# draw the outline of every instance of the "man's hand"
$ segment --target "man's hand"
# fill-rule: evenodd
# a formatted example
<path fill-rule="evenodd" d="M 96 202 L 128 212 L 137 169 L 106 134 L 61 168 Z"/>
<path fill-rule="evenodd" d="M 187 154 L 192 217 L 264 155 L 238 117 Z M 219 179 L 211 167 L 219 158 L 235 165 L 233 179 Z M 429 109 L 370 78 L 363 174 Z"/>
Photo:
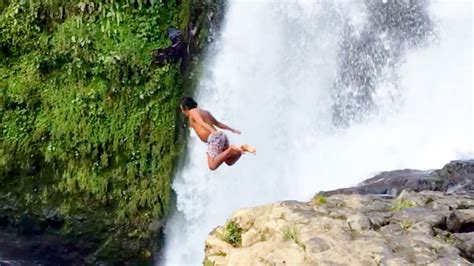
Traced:
<path fill-rule="evenodd" d="M 227 130 L 236 134 L 240 135 L 241 133 L 242 132 L 236 129 L 234 129 L 227 125 L 221 122 L 220 122 L 211 115 L 215 126 L 222 129 Z"/>
<path fill-rule="evenodd" d="M 231 129 L 231 133 L 232 132 L 239 135 L 241 134 L 241 131 L 240 131 L 236 129 Z"/>

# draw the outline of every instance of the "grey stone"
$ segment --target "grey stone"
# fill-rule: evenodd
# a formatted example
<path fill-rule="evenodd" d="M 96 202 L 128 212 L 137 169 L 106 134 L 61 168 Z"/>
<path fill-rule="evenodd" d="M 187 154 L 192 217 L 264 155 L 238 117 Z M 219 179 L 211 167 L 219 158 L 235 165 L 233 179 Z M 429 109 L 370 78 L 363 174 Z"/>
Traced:
<path fill-rule="evenodd" d="M 474 262 L 474 232 L 470 232 L 472 233 L 456 233 L 454 234 L 455 238 L 455 246 L 461 251 L 465 258 L 471 261 L 472 262 Z"/>
<path fill-rule="evenodd" d="M 439 191 L 451 193 L 457 192 L 472 193 L 474 190 L 474 160 L 461 160 L 457 161 L 452 161 L 439 170 L 422 170 L 408 169 L 383 172 L 371 178 L 364 181 L 357 186 L 348 188 L 344 188 L 330 191 L 319 192 L 324 195 L 347 194 L 361 194 L 366 195 L 370 194 L 379 195 L 399 195 L 405 189 L 411 189 L 418 192 L 425 190 Z"/>
<path fill-rule="evenodd" d="M 351 229 L 354 230 L 360 231 L 363 230 L 368 230 L 372 228 L 371 225 L 370 220 L 364 215 L 360 213 L 354 215 L 352 215 L 347 218 L 347 221 Z"/>
<path fill-rule="evenodd" d="M 420 207 L 417 207 L 413 208 L 408 208 L 394 214 L 392 218 L 396 221 L 407 221 L 405 220 L 414 221 L 423 221 L 428 223 L 432 226 L 436 226 L 440 224 L 444 223 L 445 217 L 442 213 L 440 213 L 434 212 L 425 208 Z"/>
<path fill-rule="evenodd" d="M 245 246 L 233 247 L 223 241 L 214 241 L 211 246 L 209 239 L 220 239 L 218 234 L 226 229 L 221 225 L 209 235 L 205 250 L 206 256 L 213 263 L 236 265 L 251 265 L 261 263 L 278 264 L 285 260 L 285 264 L 300 265 L 403 265 L 407 264 L 422 265 L 472 265 L 474 257 L 474 196 L 471 192 L 448 193 L 444 191 L 458 181 L 464 184 L 463 188 L 469 187 L 467 180 L 471 179 L 473 161 L 453 162 L 438 171 L 420 171 L 406 170 L 384 173 L 365 182 L 359 187 L 338 191 L 337 196 L 327 192 L 327 202 L 323 204 L 289 201 L 239 210 L 230 218 L 246 226 L 243 235 L 252 233 L 252 238 L 259 241 L 249 241 Z M 354 195 L 350 193 L 383 192 L 382 189 L 396 190 L 398 197 L 390 199 L 373 195 Z M 414 202 L 416 206 L 401 203 L 402 198 Z M 417 191 L 426 188 L 438 191 Z M 218 251 L 227 248 L 224 255 Z"/>
<path fill-rule="evenodd" d="M 324 239 L 318 237 L 314 237 L 305 242 L 305 246 L 307 250 L 308 249 L 313 253 L 317 253 L 325 251 L 329 249 L 330 249 L 330 247 Z"/>

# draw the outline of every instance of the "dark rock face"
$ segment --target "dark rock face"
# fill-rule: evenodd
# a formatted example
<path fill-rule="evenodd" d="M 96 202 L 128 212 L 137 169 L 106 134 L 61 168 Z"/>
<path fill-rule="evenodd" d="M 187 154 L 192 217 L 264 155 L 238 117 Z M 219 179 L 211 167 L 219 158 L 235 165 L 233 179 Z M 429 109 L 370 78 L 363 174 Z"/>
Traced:
<path fill-rule="evenodd" d="M 425 171 L 408 169 L 383 172 L 371 178 L 364 181 L 356 187 L 346 188 L 323 192 L 321 193 L 326 195 L 343 194 L 379 194 L 391 196 L 395 196 L 405 189 L 411 189 L 415 191 L 419 191 L 428 190 L 445 192 L 450 193 L 466 193 L 474 190 L 474 160 L 467 160 L 463 161 L 453 161 L 445 165 L 442 169 Z"/>
<path fill-rule="evenodd" d="M 18 228 L 18 232 L 20 235 L 29 236 L 41 234 L 44 231 L 45 227 L 45 223 L 36 219 L 30 215 L 26 213 L 20 217 L 17 227 Z"/>
<path fill-rule="evenodd" d="M 447 218 L 446 223 L 447 230 L 453 233 L 465 233 L 474 232 L 474 209 L 470 209 L 466 210 L 453 210 L 449 215 Z"/>
<path fill-rule="evenodd" d="M 474 232 L 470 232 L 472 233 L 458 233 L 454 234 L 456 247 L 461 251 L 462 256 L 469 260 L 470 262 L 474 262 Z"/>
<path fill-rule="evenodd" d="M 190 15 L 185 27 L 181 30 L 173 28 L 168 28 L 168 37 L 172 44 L 167 47 L 154 49 L 152 53 L 152 64 L 162 67 L 167 64 L 180 62 L 180 69 L 183 73 L 188 70 L 192 70 L 192 62 L 199 60 L 205 47 L 215 38 L 224 17 L 225 1 L 221 0 L 191 0 L 189 8 Z"/>
<path fill-rule="evenodd" d="M 188 56 L 187 43 L 185 42 L 181 31 L 173 28 L 169 28 L 168 31 L 168 36 L 172 44 L 168 47 L 164 48 L 160 48 L 153 50 L 152 54 L 153 58 L 153 63 L 159 66 L 163 66 L 168 63 L 175 63 L 181 60 L 181 70 L 183 71 L 186 69 Z"/>
<path fill-rule="evenodd" d="M 450 193 L 459 192 L 463 192 L 474 191 L 474 160 L 467 160 L 465 161 L 453 161 L 443 167 L 442 169 L 434 171 L 432 175 L 434 178 L 438 178 L 444 181 L 442 190 Z"/>
<path fill-rule="evenodd" d="M 18 216 L 15 215 L 15 211 L 9 209 L 9 212 L 1 213 L 6 210 L 0 210 L 0 265 L 83 265 L 87 256 L 92 252 L 93 248 L 82 244 L 73 237 L 69 238 L 61 234 L 61 229 L 64 224 L 64 220 L 55 209 L 44 209 L 41 215 L 25 212 Z M 93 237 L 90 237 L 92 243 Z"/>
<path fill-rule="evenodd" d="M 89 251 L 67 243 L 59 237 L 47 236 L 49 237 L 22 237 L 15 233 L 1 232 L 0 235 L 0 265 L 84 265 L 84 260 L 83 259 Z"/>
<path fill-rule="evenodd" d="M 0 214 L 0 228 L 4 228 L 8 226 L 10 222 L 10 218 L 6 215 Z"/>

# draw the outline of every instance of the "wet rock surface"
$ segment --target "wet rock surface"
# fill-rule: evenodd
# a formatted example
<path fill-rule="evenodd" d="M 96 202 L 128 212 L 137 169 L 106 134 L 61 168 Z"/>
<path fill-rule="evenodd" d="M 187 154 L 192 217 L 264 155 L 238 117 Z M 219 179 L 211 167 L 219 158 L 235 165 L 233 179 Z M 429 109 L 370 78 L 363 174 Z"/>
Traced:
<path fill-rule="evenodd" d="M 52 236 L 32 236 L 28 237 L 19 235 L 12 232 L 0 232 L 0 265 L 80 265 L 85 263 L 84 260 L 85 255 L 90 251 L 86 249 L 78 247 L 70 243 L 65 242 L 63 238 Z"/>
<path fill-rule="evenodd" d="M 223 226 L 219 226 L 211 232 L 205 243 L 205 265 L 454 265 L 472 265 L 474 261 L 474 193 L 472 193 L 473 161 L 454 161 L 439 170 L 430 171 L 404 170 L 383 173 L 362 183 L 360 187 L 318 194 L 309 202 L 285 201 L 236 211 Z"/>
<path fill-rule="evenodd" d="M 417 191 L 428 190 L 445 192 L 450 193 L 470 193 L 474 192 L 474 160 L 467 160 L 463 161 L 453 161 L 445 165 L 442 169 L 436 170 L 429 170 L 425 171 L 408 169 L 383 172 L 371 178 L 366 180 L 357 186 L 349 188 L 344 188 L 331 191 L 321 192 L 325 195 L 344 194 L 385 194 L 391 196 L 396 196 L 404 189 L 408 188 Z"/>
<path fill-rule="evenodd" d="M 474 262 L 473 243 L 474 230 L 471 226 L 474 218 L 474 197 L 470 195 L 447 195 L 441 192 L 426 191 L 420 192 L 406 190 L 395 199 L 386 199 L 369 195 L 335 195 L 328 197 L 326 203 L 286 201 L 237 211 L 224 226 L 217 227 L 210 235 L 206 242 L 205 252 L 207 261 L 216 265 L 320 265 L 418 265 L 422 264 L 441 265 L 451 264 L 470 265 Z M 231 243 L 227 240 L 229 223 L 235 223 L 241 230 L 240 243 Z M 340 216 L 331 216 L 333 208 L 345 214 Z M 461 207 L 470 209 L 457 209 Z"/>

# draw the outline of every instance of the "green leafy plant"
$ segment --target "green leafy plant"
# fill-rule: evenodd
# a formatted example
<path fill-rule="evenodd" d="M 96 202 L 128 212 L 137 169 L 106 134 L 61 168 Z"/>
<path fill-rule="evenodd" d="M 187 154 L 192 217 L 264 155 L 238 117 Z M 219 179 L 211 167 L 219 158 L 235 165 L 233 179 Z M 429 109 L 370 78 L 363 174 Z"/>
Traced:
<path fill-rule="evenodd" d="M 406 231 L 412 227 L 413 223 L 412 221 L 408 220 L 403 220 L 402 222 L 401 220 L 400 226 L 402 229 Z"/>
<path fill-rule="evenodd" d="M 237 247 L 241 245 L 241 238 L 242 230 L 238 225 L 238 224 L 233 221 L 231 221 L 226 224 L 223 237 L 223 240 L 229 243 L 235 247 Z"/>
<path fill-rule="evenodd" d="M 438 231 L 435 235 L 435 239 L 440 240 L 438 241 L 443 241 L 449 244 L 451 244 L 455 243 L 456 239 L 456 237 L 451 232 L 443 231 Z"/>
<path fill-rule="evenodd" d="M 204 266 L 214 266 L 214 263 L 208 259 L 206 257 L 203 263 Z"/>
<path fill-rule="evenodd" d="M 314 204 L 318 205 L 322 205 L 326 203 L 327 203 L 327 197 L 321 194 L 317 194 L 313 197 L 312 201 Z"/>
<path fill-rule="evenodd" d="M 456 240 L 455 236 L 452 233 L 448 232 L 446 237 L 445 240 L 446 242 L 450 244 L 454 244 Z"/>
<path fill-rule="evenodd" d="M 403 199 L 398 199 L 394 201 L 390 209 L 390 211 L 400 211 L 404 209 L 415 207 L 417 206 L 416 203 L 408 199 L 402 198 Z"/>
<path fill-rule="evenodd" d="M 296 227 L 292 224 L 293 225 L 287 226 L 285 227 L 281 233 L 282 233 L 283 238 L 285 241 L 292 240 L 296 243 L 298 243 L 298 231 Z"/>

